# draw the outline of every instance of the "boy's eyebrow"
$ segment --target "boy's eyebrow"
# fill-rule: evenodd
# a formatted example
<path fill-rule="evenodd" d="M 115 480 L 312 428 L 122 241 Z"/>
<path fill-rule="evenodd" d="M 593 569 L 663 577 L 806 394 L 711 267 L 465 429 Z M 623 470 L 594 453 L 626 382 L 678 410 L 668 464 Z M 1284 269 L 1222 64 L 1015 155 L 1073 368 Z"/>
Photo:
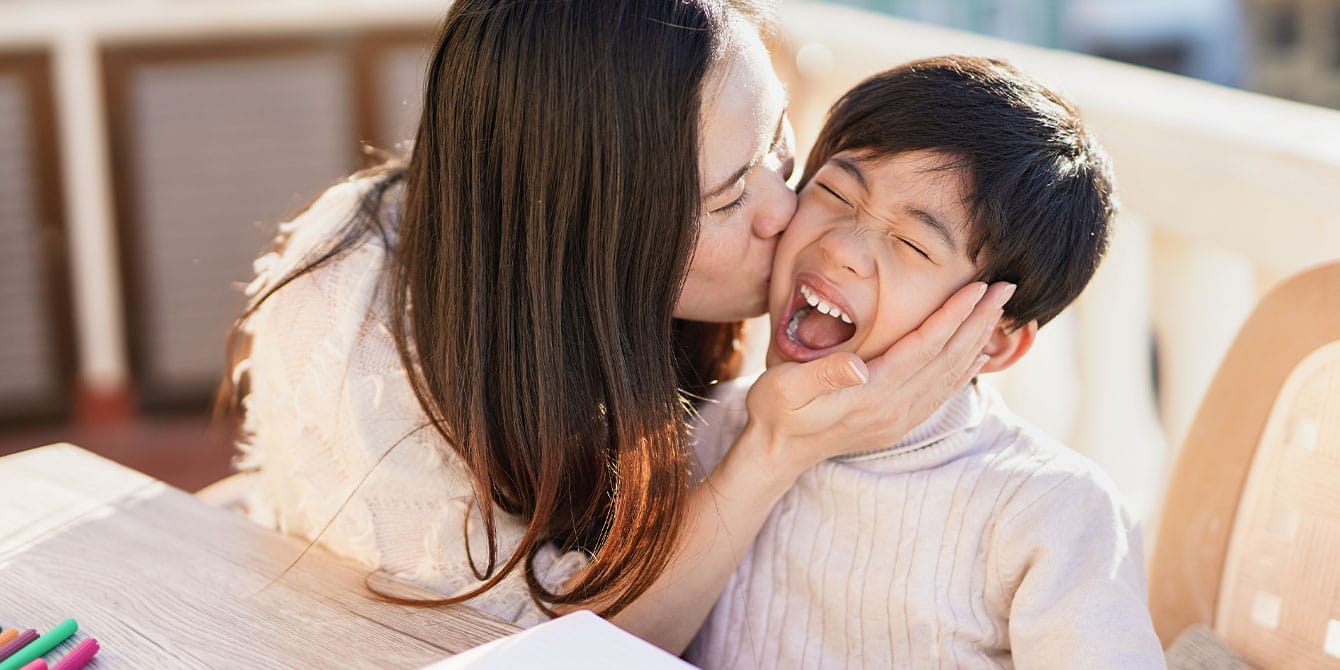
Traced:
<path fill-rule="evenodd" d="M 868 183 L 863 172 L 855 162 L 840 156 L 835 156 L 829 159 L 829 161 L 842 169 L 855 179 L 864 191 L 869 191 Z"/>
<path fill-rule="evenodd" d="M 908 206 L 904 206 L 904 211 L 909 215 L 920 220 L 935 231 L 945 242 L 948 247 L 954 252 L 958 252 L 958 246 L 956 238 L 953 234 L 952 229 L 929 212 Z"/>
<path fill-rule="evenodd" d="M 720 185 L 703 196 L 703 200 L 710 200 L 722 194 L 728 190 L 751 170 L 762 160 L 763 156 L 759 155 L 753 157 L 749 163 L 741 167 Z M 773 137 L 764 153 L 772 150 L 780 139 L 789 107 L 789 100 L 785 100 Z"/>
<path fill-rule="evenodd" d="M 954 252 L 958 252 L 958 244 L 952 228 L 927 211 L 904 205 L 904 213 L 923 222 L 945 241 L 946 245 Z M 870 189 L 864 173 L 854 161 L 842 156 L 835 156 L 829 159 L 831 163 L 842 169 L 858 182 L 862 188 L 868 193 Z"/>

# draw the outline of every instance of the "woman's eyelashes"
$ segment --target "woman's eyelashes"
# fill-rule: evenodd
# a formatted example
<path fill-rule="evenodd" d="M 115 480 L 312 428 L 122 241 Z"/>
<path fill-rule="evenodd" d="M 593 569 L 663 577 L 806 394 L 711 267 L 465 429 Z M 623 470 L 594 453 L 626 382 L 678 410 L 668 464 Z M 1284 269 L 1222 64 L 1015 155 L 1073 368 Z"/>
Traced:
<path fill-rule="evenodd" d="M 789 178 L 794 165 L 788 164 L 789 156 L 783 156 L 781 153 L 784 148 L 784 137 L 780 134 L 769 149 L 769 155 L 774 156 L 782 161 L 784 173 L 782 177 L 783 181 Z M 714 215 L 728 215 L 740 209 L 749 201 L 750 191 L 746 188 L 735 200 L 719 208 L 709 211 Z M 752 174 L 752 170 L 745 176 L 746 180 Z"/>
<path fill-rule="evenodd" d="M 740 196 L 731 202 L 717 209 L 711 211 L 711 214 L 718 215 L 728 215 L 733 213 L 741 208 L 747 203 L 749 196 L 749 191 L 746 189 L 741 192 Z"/>

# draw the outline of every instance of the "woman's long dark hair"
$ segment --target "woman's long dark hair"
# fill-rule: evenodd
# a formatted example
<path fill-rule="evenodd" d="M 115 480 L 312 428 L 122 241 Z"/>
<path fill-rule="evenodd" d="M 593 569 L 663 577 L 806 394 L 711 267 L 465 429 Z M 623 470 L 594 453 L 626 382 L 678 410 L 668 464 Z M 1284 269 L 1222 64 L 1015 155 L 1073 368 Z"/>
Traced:
<path fill-rule="evenodd" d="M 451 7 L 429 65 L 423 114 L 408 163 L 383 166 L 367 177 L 373 186 L 338 239 L 255 300 L 244 314 L 228 347 L 235 358 L 243 320 L 287 282 L 329 261 L 370 235 L 379 235 L 393 249 L 386 277 L 394 338 L 414 391 L 433 427 L 470 470 L 489 541 L 476 590 L 441 602 L 458 602 L 482 593 L 521 565 L 533 596 L 541 606 L 582 604 L 615 614 L 643 592 L 667 565 L 680 532 L 688 486 L 686 395 L 704 393 L 708 383 L 737 373 L 739 325 L 677 322 L 672 315 L 696 241 L 700 213 L 699 118 L 702 86 L 723 52 L 729 8 L 716 0 L 634 2 L 457 0 Z M 558 593 L 545 589 L 533 568 L 537 549 L 546 543 L 591 552 L 591 565 Z M 528 520 L 517 552 L 500 558 L 494 516 L 496 509 Z M 403 181 L 400 222 L 392 229 L 380 214 L 386 194 Z M 221 396 L 236 400 L 241 391 L 227 382 Z"/>

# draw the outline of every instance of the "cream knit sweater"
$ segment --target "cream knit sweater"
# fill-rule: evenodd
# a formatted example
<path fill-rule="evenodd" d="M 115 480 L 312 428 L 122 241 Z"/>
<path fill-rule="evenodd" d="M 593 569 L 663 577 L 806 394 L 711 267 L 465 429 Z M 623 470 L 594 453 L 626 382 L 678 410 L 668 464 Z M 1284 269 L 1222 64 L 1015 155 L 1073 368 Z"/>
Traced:
<path fill-rule="evenodd" d="M 452 596 L 477 585 L 464 549 L 467 528 L 476 565 L 485 566 L 487 546 L 467 470 L 427 420 L 412 391 L 389 331 L 390 320 L 382 287 L 387 250 L 375 236 L 333 262 L 288 284 L 263 304 L 247 323 L 252 339 L 250 356 L 233 373 L 249 378 L 250 392 L 243 400 L 245 412 L 244 438 L 239 445 L 238 469 L 253 472 L 246 508 L 252 520 L 308 540 L 320 533 L 320 544 L 337 553 Z M 332 187 L 301 215 L 280 227 L 283 252 L 265 254 L 255 262 L 256 277 L 246 291 L 254 299 L 300 264 L 308 253 L 322 249 L 349 218 L 370 183 L 355 179 Z M 519 570 L 470 604 L 523 626 L 549 620 L 532 602 Z M 582 553 L 561 554 L 549 547 L 536 558 L 540 581 L 553 588 L 586 564 Z M 509 556 L 525 529 L 522 520 L 498 513 L 499 562 Z M 382 216 L 397 217 L 394 193 Z M 350 504 L 337 515 L 337 510 L 351 493 Z"/>
<path fill-rule="evenodd" d="M 686 658 L 705 668 L 842 668 L 846 667 L 953 668 L 1163 668 L 1163 656 L 1148 614 L 1139 531 L 1111 482 L 1090 462 L 1012 416 L 992 390 L 970 385 L 892 448 L 823 462 L 805 473 L 778 503 L 691 646 Z M 720 403 L 704 406 L 697 435 L 700 466 L 705 473 L 716 465 L 744 425 L 746 381 L 725 384 L 716 395 Z"/>

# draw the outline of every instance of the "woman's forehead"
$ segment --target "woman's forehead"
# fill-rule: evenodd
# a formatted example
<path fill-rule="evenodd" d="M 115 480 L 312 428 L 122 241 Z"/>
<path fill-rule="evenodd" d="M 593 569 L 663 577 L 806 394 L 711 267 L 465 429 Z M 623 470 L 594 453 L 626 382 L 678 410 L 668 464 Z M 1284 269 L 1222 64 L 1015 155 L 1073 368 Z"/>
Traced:
<path fill-rule="evenodd" d="M 786 91 L 772 68 L 766 49 L 754 31 L 746 30 L 723 58 L 705 84 L 703 93 L 700 170 L 705 193 L 729 179 L 739 168 L 748 164 L 768 149 L 786 104 Z"/>

